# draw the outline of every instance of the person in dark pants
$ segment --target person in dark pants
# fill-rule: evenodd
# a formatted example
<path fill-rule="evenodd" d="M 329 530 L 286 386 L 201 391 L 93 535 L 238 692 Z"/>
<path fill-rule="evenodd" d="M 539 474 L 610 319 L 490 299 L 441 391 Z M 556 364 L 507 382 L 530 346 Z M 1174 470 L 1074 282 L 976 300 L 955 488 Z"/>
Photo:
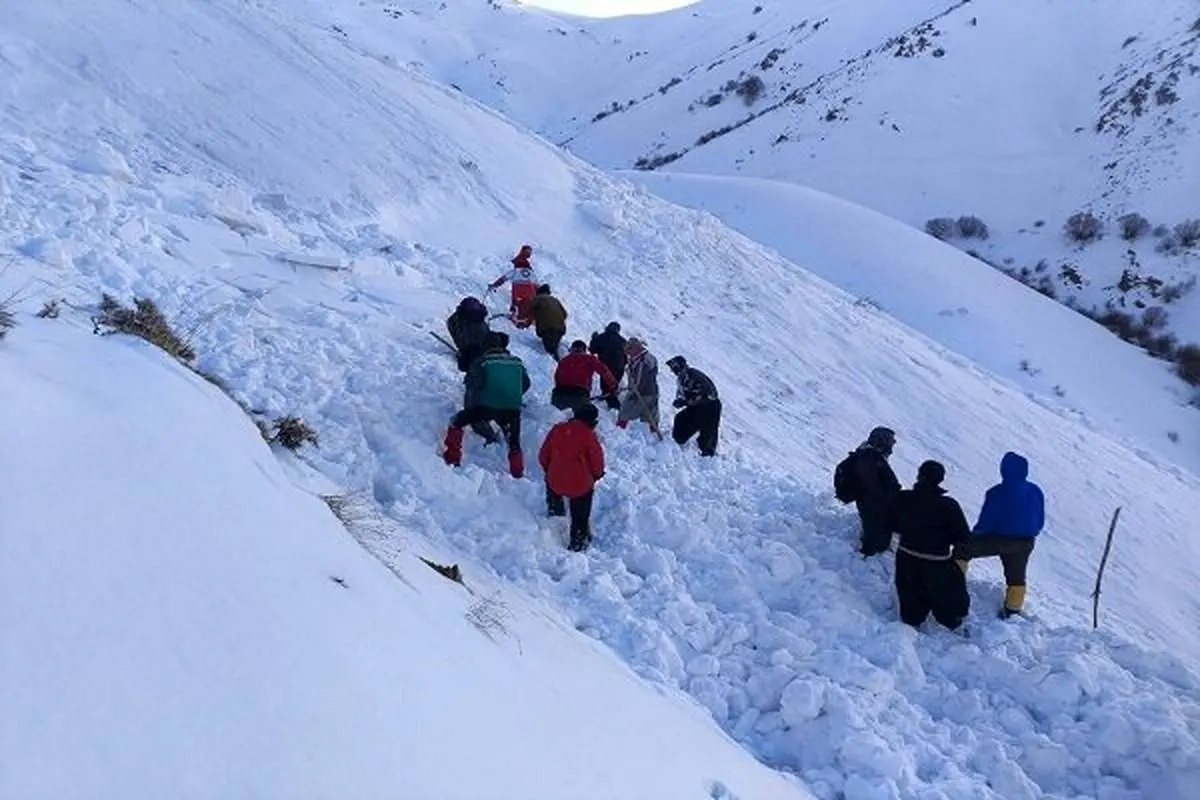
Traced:
<path fill-rule="evenodd" d="M 545 439 L 539 453 L 539 462 L 545 472 L 547 509 L 550 516 L 564 516 L 568 503 L 570 512 L 570 551 L 583 551 L 589 547 L 592 537 L 590 518 L 596 482 L 602 478 L 605 472 L 604 452 L 594 431 L 598 421 L 598 410 L 593 404 L 589 403 L 576 407 L 572 419 L 554 426 Z"/>
<path fill-rule="evenodd" d="M 524 475 L 524 461 L 521 443 L 521 414 L 523 397 L 532 384 L 522 361 L 505 350 L 507 338 L 497 334 L 491 341 L 488 351 L 471 366 L 466 378 L 467 389 L 465 407 L 453 417 L 445 434 L 443 458 L 446 464 L 457 467 L 461 464 L 464 427 L 485 421 L 498 423 L 508 442 L 510 474 L 516 479 Z"/>
<path fill-rule="evenodd" d="M 487 309 L 478 298 L 468 296 L 462 299 L 454 312 L 446 321 L 446 327 L 457 352 L 457 366 L 461 372 L 467 373 L 474 362 L 484 354 L 496 336 L 504 336 L 504 347 L 508 344 L 507 335 L 491 331 L 487 321 Z M 500 439 L 493 424 L 488 421 L 479 421 L 470 426 L 475 433 L 483 438 L 488 445 L 497 443 Z M 464 408 L 468 404 L 464 396 Z"/>
<path fill-rule="evenodd" d="M 674 356 L 666 362 L 669 369 L 675 374 L 678 383 L 676 398 L 672 406 L 680 410 L 674 418 L 672 435 L 677 444 L 684 445 L 694 436 L 698 435 L 698 445 L 702 456 L 714 456 L 717 448 L 722 407 L 715 384 L 706 374 L 688 364 L 682 356 Z"/>
<path fill-rule="evenodd" d="M 527 308 L 534 322 L 536 334 L 541 341 L 546 352 L 558 361 L 561 342 L 566 333 L 566 320 L 569 315 L 559 300 L 551 294 L 550 284 L 543 284 L 536 289 L 537 293 Z"/>
<path fill-rule="evenodd" d="M 588 348 L 589 352 L 597 356 L 613 375 L 618 385 L 624 376 L 627 363 L 626 340 L 620 333 L 621 327 L 618 322 L 613 321 L 607 325 L 602 333 L 593 333 Z"/>
<path fill-rule="evenodd" d="M 1000 616 L 1005 618 L 1022 612 L 1026 591 L 1027 566 L 1037 538 L 1045 524 L 1044 494 L 1038 485 L 1028 480 L 1029 464 L 1025 458 L 1013 452 L 1007 452 L 1002 458 L 1000 465 L 1002 481 L 987 491 L 981 512 L 970 539 L 957 549 L 955 556 L 965 575 L 970 559 L 999 556 L 1006 581 L 1006 593 Z"/>
<path fill-rule="evenodd" d="M 581 340 L 576 340 L 571 344 L 569 353 L 559 361 L 554 374 L 554 384 L 551 395 L 551 405 L 561 410 L 574 409 L 591 402 L 592 387 L 596 377 L 599 376 L 602 394 L 610 408 L 619 408 L 620 404 L 617 398 L 617 383 L 608 369 L 597 357 L 587 352 L 586 343 Z"/>
<path fill-rule="evenodd" d="M 899 600 L 901 621 L 918 628 L 931 613 L 940 624 L 952 630 L 959 627 L 969 612 L 970 601 L 963 570 L 953 561 L 954 549 L 968 539 L 970 530 L 960 505 L 940 487 L 946 473 L 943 465 L 935 461 L 926 461 L 920 466 L 914 488 L 898 492 L 885 514 L 884 526 L 888 533 L 899 533 L 895 567 L 895 584 Z"/>
<path fill-rule="evenodd" d="M 855 452 L 855 475 L 858 486 L 858 494 L 855 501 L 862 528 L 860 552 L 865 558 L 887 551 L 891 545 L 892 535 L 885 523 L 886 512 L 894 497 L 902 488 L 888 461 L 894 449 L 897 434 L 892 429 L 880 426 L 873 429 L 866 440 Z"/>

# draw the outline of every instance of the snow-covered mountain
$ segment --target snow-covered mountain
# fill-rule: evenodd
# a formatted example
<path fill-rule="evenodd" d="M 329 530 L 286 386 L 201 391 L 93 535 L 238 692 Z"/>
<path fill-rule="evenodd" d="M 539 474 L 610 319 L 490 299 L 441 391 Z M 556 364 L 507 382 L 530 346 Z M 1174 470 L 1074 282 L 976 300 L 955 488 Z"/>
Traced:
<path fill-rule="evenodd" d="M 519 120 L 601 167 L 764 178 L 816 188 L 933 232 L 1036 290 L 1090 312 L 1112 331 L 1170 361 L 1184 345 L 1200 343 L 1200 295 L 1194 292 L 1200 254 L 1199 137 L 1200 13 L 1189 0 L 1103 3 L 935 0 L 885 5 L 856 0 L 803 3 L 709 0 L 674 12 L 633 20 L 566 20 L 505 3 L 489 9 L 416 5 L 382 23 L 380 4 L 332 5 L 327 12 L 351 39 L 384 54 L 408 47 L 402 57 Z M 1200 381 L 1199 349 L 1182 354 L 1194 382 Z"/>
<path fill-rule="evenodd" d="M 405 62 L 437 41 L 395 28 L 392 53 L 331 20 L 329 3 L 192 0 L 152 6 L 47 0 L 10 9 L 0 30 L 0 241 L 12 254 L 0 297 L 17 288 L 17 325 L 0 344 L 3 386 L 19 386 L 3 424 L 4 490 L 23 499 L 0 515 L 5 616 L 0 658 L 7 695 L 0 748 L 5 793 L 37 795 L 286 794 L 300 785 L 321 796 L 411 793 L 537 797 L 1077 797 L 1190 798 L 1200 767 L 1200 701 L 1195 473 L 1119 418 L 1126 406 L 1093 400 L 1115 377 L 1074 371 L 1042 340 L 1024 344 L 1030 362 L 1061 368 L 1091 405 L 1072 410 L 995 366 L 1009 351 L 966 356 L 930 338 L 919 302 L 892 316 L 724 225 L 584 163 Z M 523 241 L 570 311 L 571 337 L 618 319 L 663 358 L 680 351 L 717 380 L 727 407 L 720 457 L 711 461 L 601 420 L 610 466 L 597 496 L 595 548 L 585 555 L 565 552 L 560 527 L 545 520 L 539 470 L 516 482 L 502 473 L 503 456 L 471 440 L 462 470 L 442 465 L 437 441 L 461 398 L 460 375 L 430 335 L 463 293 L 479 293 Z M 895 464 L 906 483 L 925 457 L 946 462 L 949 488 L 973 515 L 1005 449 L 1022 451 L 1050 498 L 1049 524 L 1031 566 L 1030 619 L 997 622 L 998 566 L 973 567 L 971 638 L 909 630 L 894 620 L 890 564 L 855 555 L 856 521 L 828 496 L 831 466 L 879 422 L 901 431 Z M 79 331 L 103 294 L 151 297 L 190 339 L 196 367 L 259 420 L 298 414 L 318 431 L 319 445 L 280 469 L 214 388 L 140 343 L 88 339 Z M 515 608 L 515 641 L 488 642 L 463 619 L 473 601 L 416 559 L 460 564 L 468 585 Z M 527 453 L 560 416 L 548 403 L 552 364 L 526 332 L 513 337 L 535 381 L 524 416 Z M 891 221 L 816 194 L 827 228 L 855 230 L 881 252 L 903 243 Z M 312 494 L 347 494 L 380 520 L 355 532 L 397 578 L 361 557 Z M 984 306 L 997 277 L 934 242 L 926 255 Z M 1113 507 L 1124 508 L 1096 632 L 1089 631 L 1093 572 Z M 1162 381 L 1166 369 L 1106 337 L 1083 341 L 1091 355 Z M 603 726 L 585 773 L 563 764 L 564 728 Z M 1078 320 L 1046 301 L 1020 307 L 1030 327 L 1083 337 Z M 482 726 L 463 740 L 489 766 L 467 782 L 451 723 Z M 654 689 L 636 681 L 563 627 L 573 627 L 607 646 Z M 732 753 L 717 726 L 751 753 L 785 778 Z M 1165 413 L 1167 389 L 1146 387 L 1143 408 Z M 470 29 L 428 27 L 435 34 L 473 48 Z M 199 744 L 206 757 L 171 775 L 170 766 Z M 58 320 L 32 317 L 51 298 L 63 299 Z M 405 4 L 396 24 L 435 5 Z M 142 715 L 96 732 L 128 707 Z M 642 743 L 657 736 L 672 742 L 669 755 Z"/>

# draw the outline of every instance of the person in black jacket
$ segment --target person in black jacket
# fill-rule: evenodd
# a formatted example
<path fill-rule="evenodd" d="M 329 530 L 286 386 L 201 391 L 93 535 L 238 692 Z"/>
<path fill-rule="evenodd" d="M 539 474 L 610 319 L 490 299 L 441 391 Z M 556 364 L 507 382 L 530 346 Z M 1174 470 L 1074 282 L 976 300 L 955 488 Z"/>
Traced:
<path fill-rule="evenodd" d="M 454 312 L 446 319 L 446 328 L 457 351 L 457 363 L 460 371 L 466 373 L 473 362 L 484 354 L 491 332 L 487 320 L 488 310 L 481 301 L 474 297 L 464 297 Z"/>
<path fill-rule="evenodd" d="M 970 529 L 959 503 L 948 495 L 940 485 L 945 478 L 945 469 L 939 462 L 930 460 L 921 464 L 913 489 L 899 492 L 886 512 L 884 524 L 889 534 L 898 532 L 899 538 L 895 566 L 895 584 L 899 599 L 901 621 L 916 628 L 932 613 L 939 623 L 952 630 L 961 625 L 970 610 L 964 571 L 953 560 L 954 549 L 969 538 Z"/>
<path fill-rule="evenodd" d="M 624 375 L 627 363 L 626 348 L 627 341 L 620 333 L 621 327 L 618 322 L 612 321 L 606 326 L 603 333 L 593 333 L 588 348 L 589 352 L 597 356 L 611 372 L 619 385 Z"/>
<path fill-rule="evenodd" d="M 446 319 L 446 328 L 457 350 L 457 364 L 460 371 L 466 374 L 474 362 L 485 354 L 493 337 L 487 319 L 488 314 L 486 306 L 477 298 L 469 296 L 462 299 L 454 312 Z M 471 429 L 489 445 L 499 442 L 500 436 L 490 421 L 479 421 L 471 424 Z M 464 403 L 468 403 L 468 398 L 464 397 Z"/>
<path fill-rule="evenodd" d="M 706 374 L 690 366 L 682 356 L 674 356 L 666 362 L 668 367 L 676 376 L 678 383 L 676 399 L 673 404 L 676 409 L 681 409 L 674 418 L 672 435 L 677 444 L 684 445 L 694 436 L 698 434 L 698 445 L 702 456 L 714 456 L 717 448 L 722 407 L 715 384 Z"/>
<path fill-rule="evenodd" d="M 901 486 L 888 461 L 895 445 L 896 435 L 892 429 L 885 427 L 876 427 L 870 433 L 866 441 L 856 450 L 855 469 L 859 492 L 855 501 L 862 527 L 860 552 L 865 558 L 887 551 L 891 544 L 891 532 L 884 525 L 886 511 L 896 494 L 901 490 Z"/>

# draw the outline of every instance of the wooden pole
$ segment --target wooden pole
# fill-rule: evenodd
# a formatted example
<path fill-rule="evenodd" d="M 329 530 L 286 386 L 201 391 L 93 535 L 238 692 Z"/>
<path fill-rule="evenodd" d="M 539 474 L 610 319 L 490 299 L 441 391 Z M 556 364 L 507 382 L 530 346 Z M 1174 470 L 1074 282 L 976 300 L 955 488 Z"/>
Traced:
<path fill-rule="evenodd" d="M 1118 507 L 1113 514 L 1101 560 L 1099 566 L 1095 586 L 1091 596 L 1093 601 L 1093 629 L 1098 628 L 1098 608 L 1101 591 L 1102 576 L 1110 553 L 1114 534 L 1120 513 L 1122 509 Z"/>

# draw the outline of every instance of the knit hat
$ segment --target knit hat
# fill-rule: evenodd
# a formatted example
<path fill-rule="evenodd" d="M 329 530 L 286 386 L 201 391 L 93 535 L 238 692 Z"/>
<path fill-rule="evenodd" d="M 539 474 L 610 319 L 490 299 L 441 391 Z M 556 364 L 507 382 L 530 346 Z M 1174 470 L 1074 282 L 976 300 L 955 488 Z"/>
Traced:
<path fill-rule="evenodd" d="M 596 406 L 591 403 L 586 403 L 577 407 L 574 412 L 573 418 L 594 427 L 598 424 L 599 412 Z"/>
<path fill-rule="evenodd" d="M 570 352 L 575 353 L 582 353 L 587 352 L 587 343 L 582 340 L 577 339 L 572 342 L 570 346 Z"/>
<path fill-rule="evenodd" d="M 645 345 L 643 341 L 636 337 L 632 337 L 627 340 L 625 347 L 625 352 L 628 354 L 633 354 L 645 349 Z"/>
<path fill-rule="evenodd" d="M 945 468 L 941 463 L 933 460 L 927 460 L 920 465 L 917 475 L 917 483 L 933 486 L 937 486 L 941 484 L 945 477 Z"/>

